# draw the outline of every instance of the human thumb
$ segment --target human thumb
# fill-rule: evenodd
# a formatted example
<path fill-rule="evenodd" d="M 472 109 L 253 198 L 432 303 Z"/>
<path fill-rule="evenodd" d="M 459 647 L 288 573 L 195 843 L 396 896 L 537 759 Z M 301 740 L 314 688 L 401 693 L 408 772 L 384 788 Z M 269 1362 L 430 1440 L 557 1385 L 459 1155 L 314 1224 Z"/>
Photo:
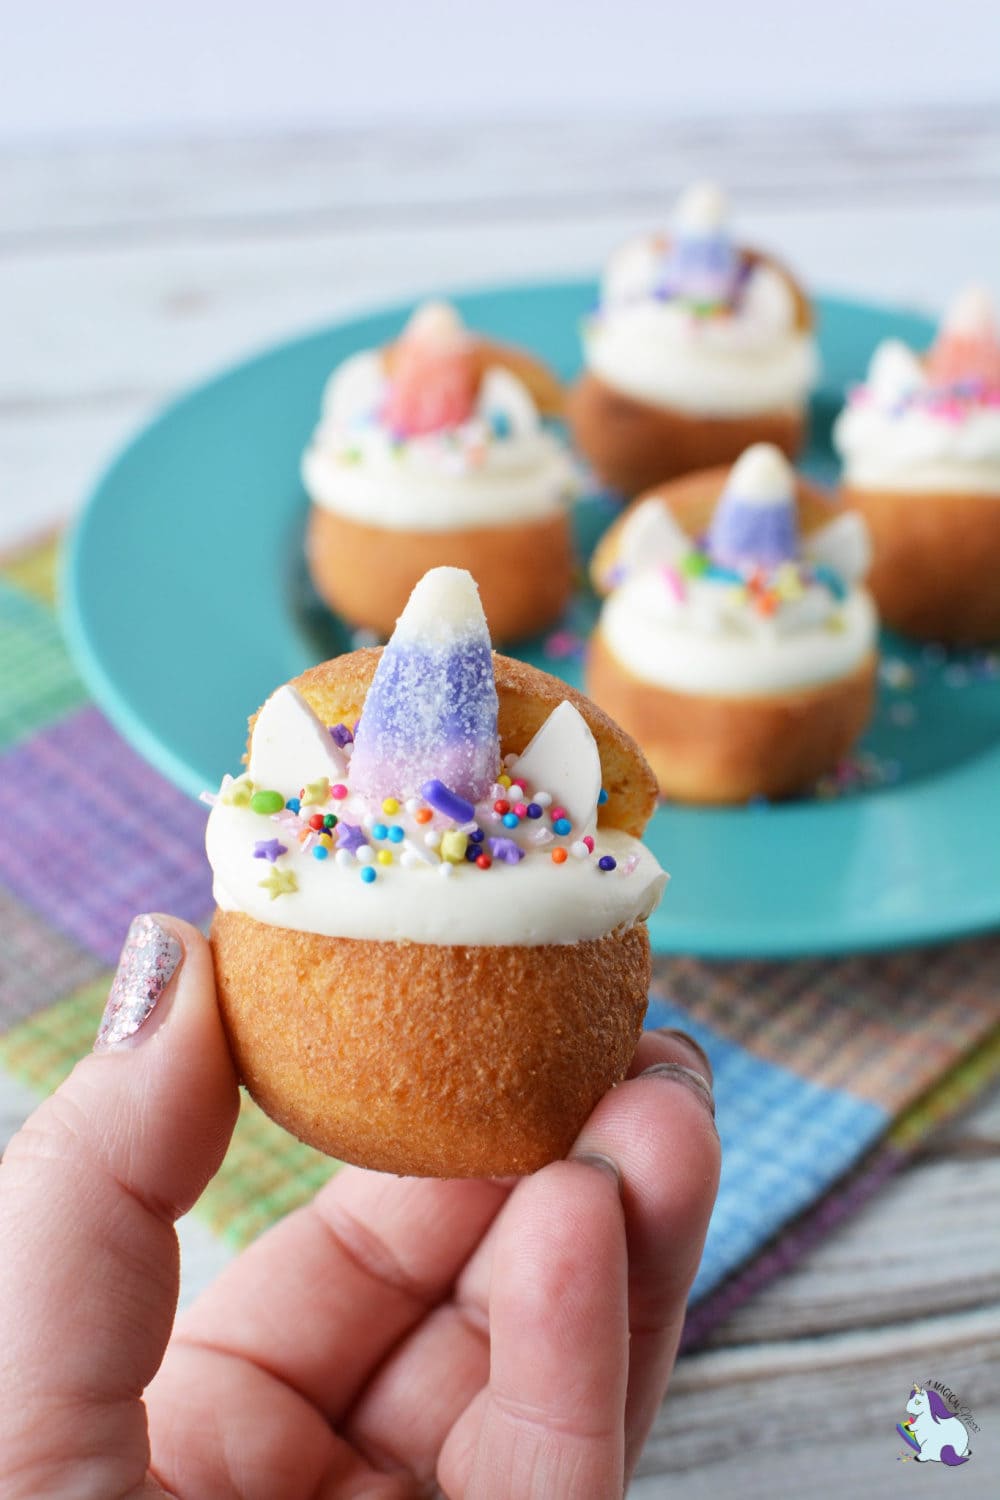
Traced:
<path fill-rule="evenodd" d="M 149 1443 L 142 1394 L 160 1364 L 173 1323 L 179 1285 L 179 1248 L 173 1222 L 195 1202 L 221 1163 L 239 1110 L 237 1081 L 218 1014 L 210 949 L 198 930 L 174 918 L 139 916 L 129 929 L 95 1048 L 9 1142 L 0 1172 L 0 1490 L 4 1497 L 123 1497 L 163 1493 L 147 1478 Z"/>

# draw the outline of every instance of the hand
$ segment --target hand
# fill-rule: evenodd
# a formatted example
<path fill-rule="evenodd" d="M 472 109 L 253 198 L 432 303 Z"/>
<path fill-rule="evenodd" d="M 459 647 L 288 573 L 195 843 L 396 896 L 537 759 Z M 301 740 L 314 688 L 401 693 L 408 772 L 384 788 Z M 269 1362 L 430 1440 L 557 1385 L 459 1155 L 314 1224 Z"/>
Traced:
<path fill-rule="evenodd" d="M 238 1111 L 237 1083 L 216 1010 L 211 955 L 198 931 L 175 919 L 138 919 L 130 934 L 97 1049 L 13 1137 L 0 1172 L 0 1494 L 78 1500 L 174 1495 L 188 1500 L 395 1500 L 443 1492 L 454 1500 L 605 1500 L 621 1494 L 666 1387 L 717 1187 L 719 1152 L 701 1052 L 675 1033 L 644 1035 L 633 1077 L 600 1101 L 568 1159 L 518 1181 L 398 1179 L 345 1167 L 309 1205 L 286 1218 L 235 1261 L 172 1330 L 180 1270 L 174 1220 L 193 1204 L 221 1163 Z"/>

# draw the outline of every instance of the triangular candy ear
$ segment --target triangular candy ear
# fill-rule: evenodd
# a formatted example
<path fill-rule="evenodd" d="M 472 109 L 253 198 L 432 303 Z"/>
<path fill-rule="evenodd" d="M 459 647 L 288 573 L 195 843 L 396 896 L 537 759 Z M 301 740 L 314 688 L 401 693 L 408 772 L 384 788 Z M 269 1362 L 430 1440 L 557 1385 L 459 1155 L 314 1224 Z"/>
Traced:
<path fill-rule="evenodd" d="M 325 777 L 331 782 L 341 781 L 347 770 L 347 761 L 327 730 L 296 688 L 286 684 L 273 693 L 260 710 L 254 723 L 249 754 L 248 775 L 254 783 L 263 788 L 283 790 L 321 781 Z"/>
<path fill-rule="evenodd" d="M 547 791 L 566 812 L 577 840 L 592 833 L 596 823 L 596 811 L 601 789 L 601 770 L 599 754 L 593 734 L 577 709 L 564 699 L 553 711 L 535 734 L 522 754 L 509 768 L 512 779 L 523 779 L 529 795 L 535 791 Z"/>

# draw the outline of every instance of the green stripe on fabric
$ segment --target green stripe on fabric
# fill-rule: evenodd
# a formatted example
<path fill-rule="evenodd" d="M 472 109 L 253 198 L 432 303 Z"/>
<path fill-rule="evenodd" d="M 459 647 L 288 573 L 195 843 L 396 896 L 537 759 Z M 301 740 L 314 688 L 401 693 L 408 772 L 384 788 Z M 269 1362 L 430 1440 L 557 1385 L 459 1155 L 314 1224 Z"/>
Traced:
<path fill-rule="evenodd" d="M 55 614 L 41 602 L 0 580 L 0 750 L 61 718 L 87 701 L 87 694 L 75 671 L 61 636 Z"/>
<path fill-rule="evenodd" d="M 244 1092 L 236 1128 L 225 1161 L 194 1209 L 197 1216 L 230 1246 L 239 1250 L 288 1213 L 308 1202 L 341 1165 L 297 1141 L 272 1122 Z M 114 974 L 108 972 L 61 1001 L 26 1019 L 0 1039 L 0 1065 L 21 1081 L 45 1096 L 56 1089 L 91 1048 Z"/>
<path fill-rule="evenodd" d="M 308 1202 L 342 1165 L 295 1140 L 270 1120 L 246 1094 L 242 1092 L 240 1114 L 229 1150 L 220 1170 L 196 1205 L 195 1214 L 232 1248 L 240 1250 L 282 1217 Z"/>

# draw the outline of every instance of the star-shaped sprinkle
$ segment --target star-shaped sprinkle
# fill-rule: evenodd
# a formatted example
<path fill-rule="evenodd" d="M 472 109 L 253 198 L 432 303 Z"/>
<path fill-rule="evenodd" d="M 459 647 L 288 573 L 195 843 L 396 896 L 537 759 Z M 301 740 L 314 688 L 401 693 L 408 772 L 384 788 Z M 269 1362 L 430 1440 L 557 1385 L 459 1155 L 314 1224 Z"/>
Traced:
<path fill-rule="evenodd" d="M 494 858 L 509 864 L 515 864 L 524 858 L 524 850 L 514 841 L 505 837 L 493 837 L 487 840 L 491 853 Z"/>
<path fill-rule="evenodd" d="M 342 820 L 337 826 L 337 833 L 338 849 L 345 849 L 352 854 L 356 854 L 359 848 L 368 844 L 368 840 L 362 828 L 358 825 L 350 825 Z"/>
<path fill-rule="evenodd" d="M 248 777 L 242 777 L 229 783 L 222 792 L 222 801 L 226 804 L 239 807 L 248 806 L 253 795 L 254 785 Z"/>
<path fill-rule="evenodd" d="M 255 842 L 253 857 L 257 859 L 265 859 L 272 864 L 282 855 L 287 853 L 287 847 L 275 839 Z"/>
<path fill-rule="evenodd" d="M 302 805 L 323 805 L 329 798 L 330 783 L 328 777 L 322 777 L 315 781 L 306 785 L 301 799 Z"/>
<path fill-rule="evenodd" d="M 287 869 L 279 870 L 275 865 L 265 880 L 258 882 L 259 886 L 269 892 L 272 901 L 282 894 L 290 894 L 298 891 L 298 884 L 294 871 Z"/>

